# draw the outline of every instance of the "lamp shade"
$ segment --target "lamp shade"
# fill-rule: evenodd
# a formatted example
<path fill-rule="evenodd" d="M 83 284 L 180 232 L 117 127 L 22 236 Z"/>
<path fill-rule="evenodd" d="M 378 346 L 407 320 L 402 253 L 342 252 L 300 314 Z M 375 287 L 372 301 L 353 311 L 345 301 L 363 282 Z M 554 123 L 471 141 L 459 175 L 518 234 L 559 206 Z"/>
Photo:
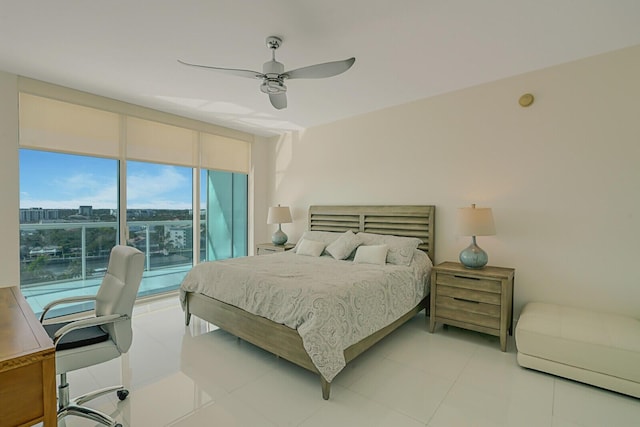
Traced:
<path fill-rule="evenodd" d="M 278 206 L 276 207 L 269 207 L 268 213 L 267 224 L 274 224 L 291 223 L 292 219 L 289 207 L 287 206 Z"/>
<path fill-rule="evenodd" d="M 483 236 L 494 235 L 496 234 L 494 222 L 491 208 L 476 208 L 474 203 L 471 207 L 459 208 L 458 211 L 458 234 L 462 236 Z"/>

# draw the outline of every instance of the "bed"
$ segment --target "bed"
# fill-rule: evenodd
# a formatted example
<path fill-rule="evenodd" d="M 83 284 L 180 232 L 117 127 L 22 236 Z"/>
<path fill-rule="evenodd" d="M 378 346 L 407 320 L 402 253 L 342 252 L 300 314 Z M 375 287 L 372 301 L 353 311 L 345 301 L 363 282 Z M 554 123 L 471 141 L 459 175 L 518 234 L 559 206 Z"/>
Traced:
<path fill-rule="evenodd" d="M 195 315 L 234 335 L 319 375 L 323 399 L 329 399 L 331 381 L 344 366 L 428 306 L 428 281 L 431 262 L 434 258 L 434 235 L 435 207 L 430 205 L 403 206 L 310 206 L 309 211 L 309 232 L 302 237 L 323 234 L 348 235 L 352 233 L 369 239 L 364 244 L 371 248 L 381 239 L 419 239 L 417 249 L 409 264 L 397 263 L 383 265 L 359 264 L 352 257 L 338 262 L 329 255 L 306 257 L 292 251 L 265 256 L 240 258 L 198 264 L 190 272 L 181 285 L 180 296 L 185 315 L 185 323 L 189 324 L 191 315 Z M 338 289 L 340 296 L 337 303 L 328 307 L 328 311 L 344 313 L 342 301 L 351 301 L 358 312 L 349 316 L 360 318 L 358 328 L 346 327 L 330 315 L 325 318 L 305 306 L 301 308 L 288 298 L 297 286 L 296 293 L 311 297 L 303 303 L 316 306 L 323 305 L 329 298 L 318 298 L 318 292 L 326 292 L 323 286 Z M 266 293 L 277 299 L 278 307 L 290 307 L 306 316 L 302 324 L 285 310 L 267 316 L 261 311 Z M 267 270 L 275 267 L 278 272 L 277 276 L 285 282 L 275 290 L 263 291 L 261 286 L 275 276 Z M 355 275 L 348 287 L 337 284 L 347 273 Z M 250 301 L 253 306 L 242 308 L 240 300 Z M 316 331 L 311 325 L 314 321 L 319 325 Z M 388 283 L 401 283 L 390 287 Z M 324 347 L 328 341 L 330 349 Z M 373 280 L 381 280 L 382 285 Z"/>

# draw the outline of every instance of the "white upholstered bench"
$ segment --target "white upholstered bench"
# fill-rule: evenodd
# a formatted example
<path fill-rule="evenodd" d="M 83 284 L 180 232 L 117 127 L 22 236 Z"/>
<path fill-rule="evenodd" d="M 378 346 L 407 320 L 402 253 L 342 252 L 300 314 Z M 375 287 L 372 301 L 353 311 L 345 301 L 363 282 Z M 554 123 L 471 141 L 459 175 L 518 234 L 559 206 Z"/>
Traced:
<path fill-rule="evenodd" d="M 627 316 L 599 313 L 589 310 L 545 303 L 528 303 L 522 311 L 515 332 L 517 351 L 517 361 L 521 366 L 553 374 L 640 398 L 640 320 Z"/>

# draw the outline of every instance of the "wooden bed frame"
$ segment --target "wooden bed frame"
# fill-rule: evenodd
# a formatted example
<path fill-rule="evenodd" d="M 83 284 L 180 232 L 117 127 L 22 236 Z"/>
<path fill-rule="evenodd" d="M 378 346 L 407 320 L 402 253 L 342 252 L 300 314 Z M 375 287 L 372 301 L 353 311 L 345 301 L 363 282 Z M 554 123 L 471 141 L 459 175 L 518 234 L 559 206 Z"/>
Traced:
<path fill-rule="evenodd" d="M 296 330 L 204 295 L 196 293 L 188 292 L 186 296 L 185 313 L 185 324 L 189 324 L 191 313 L 244 340 L 315 373 L 320 375 L 323 399 L 328 400 L 330 395 L 330 384 L 318 371 L 303 346 L 302 339 Z M 399 205 L 397 206 L 309 206 L 309 230 L 343 232 L 349 230 L 356 232 L 363 232 L 420 238 L 424 243 L 418 247 L 429 255 L 430 260 L 434 261 L 434 235 L 435 205 Z M 344 354 L 347 364 L 362 353 L 410 319 L 423 309 L 428 308 L 428 294 L 419 304 L 393 323 L 345 349 Z"/>

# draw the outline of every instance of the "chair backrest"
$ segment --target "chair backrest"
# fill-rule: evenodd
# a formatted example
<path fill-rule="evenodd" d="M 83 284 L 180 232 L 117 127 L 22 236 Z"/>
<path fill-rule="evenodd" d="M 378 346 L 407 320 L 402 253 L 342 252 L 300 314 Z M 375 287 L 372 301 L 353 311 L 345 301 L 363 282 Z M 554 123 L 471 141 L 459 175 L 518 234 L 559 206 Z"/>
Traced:
<path fill-rule="evenodd" d="M 144 266 L 144 254 L 136 248 L 120 245 L 114 247 L 111 252 L 107 270 L 97 294 L 95 310 L 97 316 L 113 314 L 125 314 L 131 317 L 134 304 L 142 277 Z M 121 354 L 127 352 L 131 345 L 133 337 L 131 319 L 102 327 L 109 333 Z"/>

